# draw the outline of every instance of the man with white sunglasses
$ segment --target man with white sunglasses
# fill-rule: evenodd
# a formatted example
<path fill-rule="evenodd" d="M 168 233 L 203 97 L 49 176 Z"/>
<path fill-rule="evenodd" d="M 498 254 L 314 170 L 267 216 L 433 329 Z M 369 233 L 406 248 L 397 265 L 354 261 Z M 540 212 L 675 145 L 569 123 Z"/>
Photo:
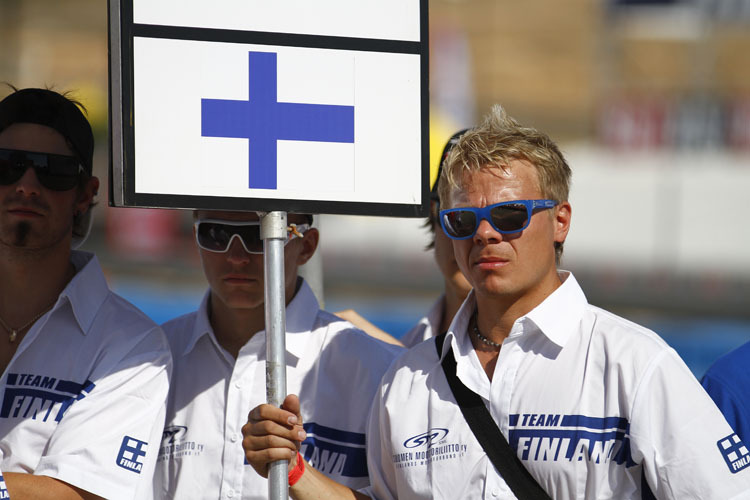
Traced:
<path fill-rule="evenodd" d="M 267 499 L 268 481 L 257 474 L 244 459 L 241 430 L 251 409 L 266 401 L 264 283 L 263 245 L 258 214 L 249 212 L 198 211 L 194 213 L 194 231 L 209 289 L 197 311 L 163 324 L 173 353 L 174 368 L 168 401 L 167 420 L 157 465 L 154 495 L 158 498 L 201 499 Z M 368 485 L 364 435 L 369 407 L 384 372 L 401 349 L 372 338 L 348 322 L 321 310 L 312 290 L 298 274 L 298 268 L 312 257 L 318 245 L 319 231 L 312 226 L 312 214 L 289 214 L 284 256 L 286 312 L 287 384 L 289 391 L 305 395 L 299 405 L 304 424 L 301 451 L 305 458 L 335 480 L 356 488 Z"/>
<path fill-rule="evenodd" d="M 381 500 L 484 498 L 489 499 L 727 499 L 750 498 L 750 454 L 674 350 L 651 331 L 589 304 L 572 273 L 556 269 L 571 222 L 572 209 L 568 199 L 571 171 L 558 148 L 547 135 L 520 125 L 497 106 L 482 124 L 463 135 L 448 155 L 440 182 L 441 223 L 453 246 L 459 267 L 473 287 L 446 333 L 416 346 L 395 361 L 385 375 L 373 405 L 368 428 L 368 464 L 372 487 L 359 492 L 336 485 L 310 468 L 290 487 L 294 499 L 371 497 Z M 292 465 L 299 461 L 293 410 L 265 407 L 251 416 L 244 443 L 248 460 L 261 471 L 269 460 L 288 459 Z"/>

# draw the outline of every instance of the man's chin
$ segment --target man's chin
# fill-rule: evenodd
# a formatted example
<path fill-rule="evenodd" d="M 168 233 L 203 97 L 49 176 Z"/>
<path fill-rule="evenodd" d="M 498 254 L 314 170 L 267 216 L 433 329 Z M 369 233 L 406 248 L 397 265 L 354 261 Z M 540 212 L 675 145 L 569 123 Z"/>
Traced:
<path fill-rule="evenodd" d="M 13 240 L 16 247 L 23 248 L 27 247 L 29 243 L 30 235 L 32 228 L 30 223 L 23 221 L 16 224 L 14 231 L 14 236 Z"/>
<path fill-rule="evenodd" d="M 262 297 L 235 296 L 233 297 L 229 297 L 226 302 L 228 307 L 240 311 L 247 311 L 249 312 L 254 310 L 263 309 L 264 301 Z"/>

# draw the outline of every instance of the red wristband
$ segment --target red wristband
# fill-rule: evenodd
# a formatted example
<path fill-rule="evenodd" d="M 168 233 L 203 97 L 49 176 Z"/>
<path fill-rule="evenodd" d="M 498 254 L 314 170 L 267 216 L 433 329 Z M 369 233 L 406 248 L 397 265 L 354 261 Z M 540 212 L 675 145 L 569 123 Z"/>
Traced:
<path fill-rule="evenodd" d="M 288 482 L 289 486 L 292 486 L 300 479 L 304 472 L 305 468 L 304 464 L 304 460 L 299 452 L 297 454 L 297 463 L 295 467 L 289 470 L 288 477 Z"/>

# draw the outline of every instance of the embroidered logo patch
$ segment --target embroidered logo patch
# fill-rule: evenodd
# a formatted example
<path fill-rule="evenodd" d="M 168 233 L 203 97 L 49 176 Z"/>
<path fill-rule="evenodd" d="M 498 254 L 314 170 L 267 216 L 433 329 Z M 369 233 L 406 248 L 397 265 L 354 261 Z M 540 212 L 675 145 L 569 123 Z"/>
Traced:
<path fill-rule="evenodd" d="M 181 440 L 187 432 L 187 427 L 185 426 L 173 425 L 175 426 L 169 426 L 164 428 L 162 436 L 162 446 L 166 445 L 170 445 Z"/>
<path fill-rule="evenodd" d="M 408 448 L 414 448 L 426 445 L 429 446 L 434 442 L 438 442 L 445 438 L 449 433 L 448 429 L 442 428 L 432 428 L 426 432 L 412 437 L 408 439 L 404 442 L 404 446 Z"/>
<path fill-rule="evenodd" d="M 730 472 L 736 473 L 750 466 L 750 452 L 737 434 L 732 434 L 718 441 L 717 445 L 729 468 Z"/>
<path fill-rule="evenodd" d="M 125 436 L 122 443 L 116 462 L 118 466 L 139 474 L 141 472 L 143 465 L 142 459 L 146 454 L 148 443 L 138 440 L 128 436 Z"/>

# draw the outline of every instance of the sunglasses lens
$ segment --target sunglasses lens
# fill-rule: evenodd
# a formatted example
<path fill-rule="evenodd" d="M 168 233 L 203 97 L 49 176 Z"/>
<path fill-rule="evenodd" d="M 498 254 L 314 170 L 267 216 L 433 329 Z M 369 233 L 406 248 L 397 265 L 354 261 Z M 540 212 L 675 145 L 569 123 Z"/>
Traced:
<path fill-rule="evenodd" d="M 226 250 L 231 237 L 230 233 L 224 230 L 225 226 L 218 224 L 201 222 L 197 228 L 197 240 L 201 247 L 210 251 L 221 252 Z"/>
<path fill-rule="evenodd" d="M 23 176 L 23 174 L 28 167 L 28 165 L 15 158 L 13 154 L 15 152 L 8 150 L 0 150 L 0 185 L 9 185 L 15 182 Z"/>
<path fill-rule="evenodd" d="M 477 225 L 475 212 L 467 210 L 456 209 L 443 214 L 443 222 L 445 231 L 450 236 L 456 238 L 467 238 L 474 234 Z"/>
<path fill-rule="evenodd" d="M 260 232 L 260 225 L 245 225 L 243 226 L 232 226 L 234 233 L 239 235 L 242 239 L 247 249 L 252 253 L 263 253 L 263 243 Z"/>
<path fill-rule="evenodd" d="M 492 225 L 497 229 L 503 232 L 516 232 L 522 230 L 526 225 L 528 218 L 528 212 L 526 206 L 521 203 L 510 203 L 491 208 L 490 212 Z"/>
<path fill-rule="evenodd" d="M 233 225 L 209 222 L 202 222 L 198 225 L 197 234 L 198 242 L 201 247 L 207 250 L 217 252 L 225 252 L 228 248 L 232 238 L 236 234 L 242 239 L 245 246 L 250 252 L 257 253 L 262 253 L 263 249 L 263 243 L 260 237 L 260 226 L 256 225 L 247 225 L 237 226 Z"/>
<path fill-rule="evenodd" d="M 33 167 L 40 184 L 50 190 L 62 191 L 71 189 L 77 185 L 79 177 L 79 165 L 77 159 L 73 157 L 40 153 L 33 153 L 17 150 L 0 149 L 0 185 L 9 185 L 19 180 L 29 167 Z"/>
<path fill-rule="evenodd" d="M 62 191 L 71 189 L 77 185 L 79 178 L 79 163 L 76 158 L 56 155 L 37 155 L 41 157 L 39 163 L 35 160 L 36 173 L 40 183 L 45 187 L 52 190 Z M 41 164 L 47 164 L 42 167 Z"/>

